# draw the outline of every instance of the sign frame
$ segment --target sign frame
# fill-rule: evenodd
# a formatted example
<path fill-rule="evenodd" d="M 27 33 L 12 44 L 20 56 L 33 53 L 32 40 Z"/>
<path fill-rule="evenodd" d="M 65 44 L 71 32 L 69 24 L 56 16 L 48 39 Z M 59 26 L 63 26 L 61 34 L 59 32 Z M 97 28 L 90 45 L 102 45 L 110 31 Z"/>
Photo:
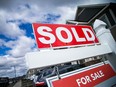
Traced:
<path fill-rule="evenodd" d="M 38 68 L 49 66 L 60 64 L 68 62 L 72 62 L 73 61 L 87 58 L 95 56 L 102 55 L 110 53 L 112 53 L 112 51 L 108 45 L 106 44 L 100 44 L 102 45 L 89 46 L 74 48 L 67 49 L 55 50 L 42 50 L 35 52 L 30 52 L 25 55 L 27 65 L 29 69 Z M 45 61 L 46 60 L 48 61 Z"/>

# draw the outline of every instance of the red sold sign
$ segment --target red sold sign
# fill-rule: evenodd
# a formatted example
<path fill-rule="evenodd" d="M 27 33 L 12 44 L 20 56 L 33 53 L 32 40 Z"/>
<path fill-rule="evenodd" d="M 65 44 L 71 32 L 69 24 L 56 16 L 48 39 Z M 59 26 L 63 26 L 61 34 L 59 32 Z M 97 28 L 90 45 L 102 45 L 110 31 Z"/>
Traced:
<path fill-rule="evenodd" d="M 34 23 L 33 26 L 36 39 L 38 47 L 39 48 L 49 48 L 50 46 L 55 47 L 63 47 L 72 46 L 79 45 L 90 44 L 99 43 L 98 39 L 96 37 L 93 32 L 91 27 L 89 26 L 80 26 L 70 25 L 54 24 L 40 24 Z"/>

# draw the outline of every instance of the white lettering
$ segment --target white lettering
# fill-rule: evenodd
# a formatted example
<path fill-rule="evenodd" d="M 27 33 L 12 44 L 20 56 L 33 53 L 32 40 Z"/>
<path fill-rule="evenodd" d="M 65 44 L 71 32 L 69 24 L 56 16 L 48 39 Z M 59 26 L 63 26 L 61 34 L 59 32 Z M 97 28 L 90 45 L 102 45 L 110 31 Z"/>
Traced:
<path fill-rule="evenodd" d="M 81 80 L 82 84 L 86 84 L 87 82 L 86 78 L 82 77 Z"/>
<path fill-rule="evenodd" d="M 78 33 L 77 35 L 76 29 L 72 27 L 71 29 L 74 35 L 77 42 L 83 42 L 87 40 L 84 38 L 79 38 Z"/>
<path fill-rule="evenodd" d="M 99 72 L 101 75 L 102 78 L 104 75 L 104 74 L 101 69 Z"/>
<path fill-rule="evenodd" d="M 92 74 L 91 75 L 92 79 L 95 80 L 104 76 L 103 72 L 102 71 L 102 70 L 99 71 Z"/>
<path fill-rule="evenodd" d="M 59 40 L 65 43 L 70 43 L 72 40 L 73 39 L 71 34 L 69 30 L 67 28 L 63 27 L 58 27 L 56 30 L 56 34 Z M 61 35 L 61 31 L 63 31 L 67 34 L 67 38 L 64 38 L 62 34 Z"/>
<path fill-rule="evenodd" d="M 83 31 L 88 41 L 94 41 L 95 39 L 95 37 L 92 31 L 88 28 L 82 28 Z M 89 36 L 87 32 L 89 32 L 91 36 L 92 37 Z"/>
<path fill-rule="evenodd" d="M 54 43 L 56 39 L 54 35 L 52 33 L 48 33 L 53 30 L 52 29 L 48 27 L 44 26 L 41 26 L 37 28 L 37 32 L 44 37 L 40 37 L 38 38 L 42 43 L 46 44 L 50 44 Z M 45 39 L 44 36 L 51 38 L 48 40 Z M 47 31 L 44 31 L 45 30 Z"/>
<path fill-rule="evenodd" d="M 89 76 L 85 76 L 86 80 L 87 78 L 88 83 L 92 81 L 91 80 Z"/>
<path fill-rule="evenodd" d="M 93 74 L 91 74 L 92 79 L 95 80 L 95 78 Z"/>
<path fill-rule="evenodd" d="M 77 79 L 76 81 L 79 87 L 80 87 L 81 81 L 80 83 L 80 79 Z"/>
<path fill-rule="evenodd" d="M 81 86 L 82 85 L 80 84 L 85 85 L 88 83 L 92 82 L 89 76 L 84 76 L 86 77 L 81 77 L 81 78 L 76 80 L 77 83 L 79 87 Z"/>
<path fill-rule="evenodd" d="M 41 43 L 46 44 L 52 44 L 56 42 L 56 39 L 59 39 L 61 42 L 66 43 L 70 43 L 71 42 L 76 40 L 76 42 L 80 42 L 93 41 L 95 40 L 95 37 L 92 31 L 88 28 L 82 28 L 83 33 L 81 34 L 78 32 L 77 31 L 75 27 L 71 27 L 71 29 L 67 29 L 66 27 L 57 27 L 55 30 L 55 31 L 50 28 L 50 27 L 45 26 L 41 26 L 37 28 L 37 33 L 42 36 L 40 36 L 37 38 Z M 83 36 L 84 35 L 86 36 Z M 75 40 L 74 39 L 75 37 Z"/>

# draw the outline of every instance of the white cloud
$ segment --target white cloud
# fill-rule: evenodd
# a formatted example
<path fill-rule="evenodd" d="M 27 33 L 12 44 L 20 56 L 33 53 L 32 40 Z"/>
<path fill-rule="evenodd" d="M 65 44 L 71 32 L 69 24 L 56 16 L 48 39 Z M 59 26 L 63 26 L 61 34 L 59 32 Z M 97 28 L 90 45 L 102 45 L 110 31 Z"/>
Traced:
<path fill-rule="evenodd" d="M 9 17 L 9 15 L 6 11 L 0 10 L 0 34 L 4 35 L 6 37 L 11 38 L 15 38 L 21 35 L 24 35 L 25 33 L 23 30 L 19 29 L 18 25 L 15 23 L 8 23 L 7 21 Z M 12 14 L 11 16 L 13 16 Z"/>
<path fill-rule="evenodd" d="M 5 44 L 6 46 L 11 48 L 12 49 L 8 51 L 8 54 L 12 55 L 14 57 L 20 57 L 24 56 L 27 52 L 33 51 L 33 49 L 35 45 L 35 40 L 26 36 L 21 36 L 19 37 L 18 38 L 18 39 L 14 41 L 10 41 Z"/>
<path fill-rule="evenodd" d="M 29 1 L 25 0 L 9 0 L 11 1 L 5 0 L 1 0 L 0 3 L 1 1 L 0 6 L 1 8 L 8 9 L 15 9 L 13 8 L 19 6 L 17 5 L 26 4 L 34 4 L 41 7 L 42 8 L 49 8 L 47 9 L 52 8 L 52 9 L 59 6 L 67 6 L 65 5 L 70 6 L 72 6 L 76 4 L 77 4 L 78 0 L 72 0 L 74 1 L 68 0 L 45 0 L 47 1 L 41 0 L 27 0 Z"/>
<path fill-rule="evenodd" d="M 61 23 L 65 24 L 67 20 L 74 20 L 76 12 L 77 7 L 76 6 L 72 8 L 70 7 L 58 7 L 56 13 L 58 13 L 59 12 L 61 16 L 57 21 L 54 22 L 56 23 L 63 24 Z"/>
<path fill-rule="evenodd" d="M 14 77 L 15 75 L 14 71 L 15 72 L 16 71 L 17 76 L 22 75 L 23 75 L 27 72 L 27 68 L 25 62 L 25 58 L 24 57 L 16 58 L 15 58 L 11 56 L 7 55 L 8 56 L 0 56 L 3 58 L 0 58 L 0 78 L 1 76 L 4 77 L 4 76 L 7 77 L 5 76 Z"/>
<path fill-rule="evenodd" d="M 61 1 L 52 0 L 42 1 L 44 0 L 39 1 L 37 0 L 33 1 L 29 0 L 27 3 L 25 0 L 23 2 L 19 0 L 15 1 L 16 0 L 11 0 L 12 3 L 13 1 L 12 6 L 11 5 L 12 9 L 10 9 L 10 11 L 5 10 L 7 11 L 5 14 L 4 18 L 8 20 L 16 20 L 14 21 L 21 20 L 23 22 L 31 22 L 29 23 L 37 22 L 41 22 L 45 20 L 45 15 L 50 14 L 61 15 L 61 18 L 57 21 L 56 19 L 55 23 L 64 23 L 67 21 L 64 21 L 72 18 L 74 19 L 75 15 L 73 14 L 71 14 L 73 13 L 71 12 L 76 13 L 77 4 L 76 6 L 76 4 L 77 0 L 74 0 L 73 2 L 69 0 L 65 0 Z M 13 3 L 15 2 L 16 2 L 14 5 Z M 10 14 L 6 14 L 8 12 Z M 5 8 L 9 9 L 8 7 Z M 21 4 L 18 3 L 20 2 Z M 27 6 L 28 4 L 28 8 Z M 16 5 L 17 4 L 17 7 Z M 6 17 L 8 18 L 5 18 Z"/>

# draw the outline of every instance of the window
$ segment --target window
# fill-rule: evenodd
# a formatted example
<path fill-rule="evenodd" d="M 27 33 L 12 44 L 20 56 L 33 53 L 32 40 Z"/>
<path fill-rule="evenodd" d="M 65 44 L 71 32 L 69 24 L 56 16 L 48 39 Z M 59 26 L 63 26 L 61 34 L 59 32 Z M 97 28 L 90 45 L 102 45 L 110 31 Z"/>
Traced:
<path fill-rule="evenodd" d="M 111 25 L 111 26 L 115 25 L 115 22 L 111 14 L 110 10 L 107 10 L 106 15 Z"/>
<path fill-rule="evenodd" d="M 110 28 L 111 26 L 111 25 L 105 13 L 104 15 L 102 15 L 99 19 L 106 23 L 107 24 L 106 28 Z"/>

